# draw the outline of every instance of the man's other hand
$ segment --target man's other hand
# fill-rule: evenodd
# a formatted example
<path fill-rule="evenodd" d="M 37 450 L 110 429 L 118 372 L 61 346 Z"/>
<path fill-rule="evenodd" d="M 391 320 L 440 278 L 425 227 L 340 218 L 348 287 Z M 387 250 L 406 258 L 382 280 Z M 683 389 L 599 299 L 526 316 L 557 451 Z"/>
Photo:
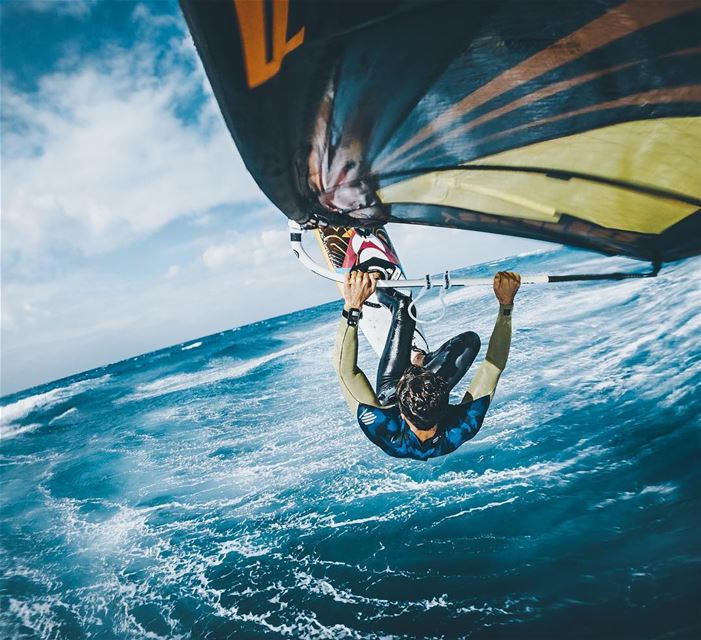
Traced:
<path fill-rule="evenodd" d="M 366 300 L 375 292 L 377 280 L 381 278 L 378 272 L 368 273 L 357 271 L 352 271 L 345 274 L 343 296 L 347 308 L 355 308 L 360 309 Z"/>
<path fill-rule="evenodd" d="M 501 305 L 509 305 L 513 304 L 514 298 L 520 286 L 521 278 L 519 273 L 503 271 L 497 273 L 494 278 L 493 286 L 495 295 Z"/>

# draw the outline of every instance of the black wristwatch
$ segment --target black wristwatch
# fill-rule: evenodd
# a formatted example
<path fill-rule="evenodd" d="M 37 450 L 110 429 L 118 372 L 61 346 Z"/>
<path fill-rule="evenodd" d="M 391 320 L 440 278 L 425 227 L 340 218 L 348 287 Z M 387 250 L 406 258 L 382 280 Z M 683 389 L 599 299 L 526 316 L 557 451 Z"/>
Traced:
<path fill-rule="evenodd" d="M 352 308 L 348 310 L 343 309 L 342 314 L 347 320 L 347 324 L 350 326 L 357 326 L 359 321 L 362 316 L 362 312 L 357 308 Z"/>

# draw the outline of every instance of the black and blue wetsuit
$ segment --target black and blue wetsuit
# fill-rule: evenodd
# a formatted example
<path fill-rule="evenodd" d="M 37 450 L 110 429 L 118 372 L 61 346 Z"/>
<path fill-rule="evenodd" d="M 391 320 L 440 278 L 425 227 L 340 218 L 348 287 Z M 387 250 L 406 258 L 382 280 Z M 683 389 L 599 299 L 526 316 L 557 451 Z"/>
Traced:
<path fill-rule="evenodd" d="M 449 406 L 438 423 L 435 435 L 422 442 L 401 416 L 395 401 L 396 384 L 411 360 L 411 340 L 415 326 L 407 313 L 408 305 L 406 296 L 391 294 L 394 302 L 383 300 L 393 311 L 393 320 L 379 367 L 376 394 L 362 370 L 357 366 L 358 328 L 349 324 L 342 317 L 337 336 L 334 364 L 344 396 L 365 435 L 386 453 L 395 457 L 425 460 L 452 452 L 465 442 L 475 436 L 481 426 L 508 356 L 511 338 L 511 312 L 514 305 L 500 305 L 499 312 L 490 340 L 485 360 L 479 367 L 460 404 Z M 456 384 L 473 361 L 479 349 L 479 339 L 473 332 L 466 332 L 448 341 L 438 350 L 425 356 L 423 365 L 445 378 L 451 387 Z"/>
<path fill-rule="evenodd" d="M 448 454 L 476 435 L 481 426 L 490 403 L 490 396 L 485 396 L 477 400 L 456 405 L 450 405 L 439 422 L 436 435 L 422 442 L 414 433 L 402 417 L 397 405 L 385 408 L 379 408 L 371 405 L 359 404 L 357 411 L 358 423 L 366 436 L 386 453 L 394 457 L 423 460 Z"/>

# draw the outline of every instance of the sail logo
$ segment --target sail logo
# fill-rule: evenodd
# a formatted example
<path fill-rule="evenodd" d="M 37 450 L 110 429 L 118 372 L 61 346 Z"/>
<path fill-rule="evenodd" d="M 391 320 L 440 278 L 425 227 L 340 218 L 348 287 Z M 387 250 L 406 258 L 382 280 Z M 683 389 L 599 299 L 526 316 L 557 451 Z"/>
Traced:
<path fill-rule="evenodd" d="M 265 0 L 234 0 L 242 39 L 244 64 L 249 89 L 258 87 L 276 75 L 280 70 L 284 58 L 304 42 L 305 30 L 304 26 L 288 40 L 287 35 L 289 11 L 289 0 L 275 0 L 272 4 L 271 25 L 266 22 Z"/>

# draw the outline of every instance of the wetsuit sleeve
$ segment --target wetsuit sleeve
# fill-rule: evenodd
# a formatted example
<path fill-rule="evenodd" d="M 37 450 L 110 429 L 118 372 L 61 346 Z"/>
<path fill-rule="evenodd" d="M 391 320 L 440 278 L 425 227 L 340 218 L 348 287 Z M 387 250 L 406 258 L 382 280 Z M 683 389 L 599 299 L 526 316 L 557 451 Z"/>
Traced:
<path fill-rule="evenodd" d="M 463 403 L 486 396 L 493 398 L 499 378 L 506 365 L 510 349 L 512 329 L 511 316 L 513 305 L 500 305 L 498 316 L 490 339 L 485 360 L 480 366 L 470 384 L 467 392 L 463 399 Z"/>
<path fill-rule="evenodd" d="M 348 325 L 345 318 L 342 318 L 338 329 L 333 363 L 340 382 L 342 392 L 352 412 L 356 415 L 359 403 L 376 407 L 380 406 L 379 401 L 367 378 L 361 369 L 357 366 L 358 344 L 358 328 Z"/>

